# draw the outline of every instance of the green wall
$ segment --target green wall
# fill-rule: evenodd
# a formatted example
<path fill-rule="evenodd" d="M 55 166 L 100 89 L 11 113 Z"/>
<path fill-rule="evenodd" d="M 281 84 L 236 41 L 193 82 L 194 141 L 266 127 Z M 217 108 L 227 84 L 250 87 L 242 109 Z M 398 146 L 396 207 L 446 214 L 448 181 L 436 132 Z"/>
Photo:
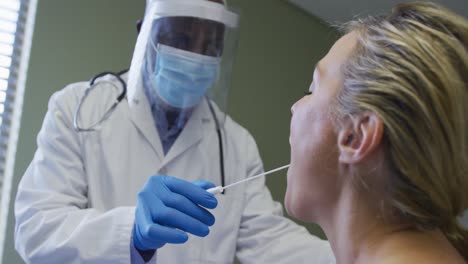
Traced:
<path fill-rule="evenodd" d="M 233 118 L 250 130 L 257 140 L 265 165 L 266 170 L 289 162 L 289 149 L 288 142 L 290 107 L 294 101 L 300 97 L 307 88 L 311 79 L 314 65 L 320 57 L 324 55 L 335 38 L 330 29 L 323 25 L 316 19 L 304 13 L 282 0 L 228 0 L 230 5 L 238 7 L 242 10 L 241 30 L 238 55 L 234 69 L 233 84 L 230 95 L 229 112 Z M 15 197 L 17 184 L 33 156 L 36 146 L 36 137 L 47 109 L 48 98 L 55 92 L 71 82 L 86 80 L 96 73 L 106 70 L 117 71 L 128 67 L 136 38 L 135 22 L 143 14 L 145 1 L 111 0 L 83 0 L 79 1 L 65 0 L 39 1 L 27 83 L 15 170 L 12 201 Z M 14 228 L 13 205 L 11 205 L 3 263 L 13 264 L 23 263 L 14 250 Z M 282 202 L 286 185 L 286 178 L 279 173 L 266 180 L 276 199 Z M 319 232 L 314 226 L 307 226 L 313 232 Z"/>

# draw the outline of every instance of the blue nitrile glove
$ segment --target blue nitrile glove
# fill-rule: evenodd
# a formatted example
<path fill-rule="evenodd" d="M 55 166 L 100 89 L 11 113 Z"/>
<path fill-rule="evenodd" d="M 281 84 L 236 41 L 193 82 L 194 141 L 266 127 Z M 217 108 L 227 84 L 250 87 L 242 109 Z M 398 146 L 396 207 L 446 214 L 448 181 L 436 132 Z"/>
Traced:
<path fill-rule="evenodd" d="M 186 232 L 195 235 L 203 237 L 209 234 L 209 227 L 214 224 L 215 220 L 214 216 L 204 208 L 213 209 L 217 206 L 217 199 L 211 194 L 204 190 L 216 186 L 212 183 L 204 181 L 197 181 L 193 183 L 180 179 L 168 176 L 159 175 L 150 177 L 138 195 L 135 217 L 135 223 L 133 231 L 133 242 L 135 247 L 140 250 L 153 250 L 161 247 L 168 243 L 185 243 L 188 239 Z"/>

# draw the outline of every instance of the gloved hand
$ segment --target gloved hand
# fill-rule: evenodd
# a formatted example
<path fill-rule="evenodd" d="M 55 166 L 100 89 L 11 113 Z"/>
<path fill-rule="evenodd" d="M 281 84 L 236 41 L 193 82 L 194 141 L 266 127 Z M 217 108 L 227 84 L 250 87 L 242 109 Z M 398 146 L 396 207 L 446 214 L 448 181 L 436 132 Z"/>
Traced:
<path fill-rule="evenodd" d="M 215 221 L 214 216 L 204 208 L 213 209 L 217 206 L 217 199 L 210 193 L 204 190 L 216 186 L 210 182 L 202 181 L 197 181 L 193 183 L 180 179 L 168 176 L 159 175 L 150 177 L 138 195 L 135 217 L 135 223 L 133 231 L 133 242 L 135 247 L 140 250 L 153 250 L 161 247 L 168 243 L 183 243 L 187 241 L 188 237 L 187 233 L 203 237 L 209 234 L 209 226 L 213 225 Z"/>

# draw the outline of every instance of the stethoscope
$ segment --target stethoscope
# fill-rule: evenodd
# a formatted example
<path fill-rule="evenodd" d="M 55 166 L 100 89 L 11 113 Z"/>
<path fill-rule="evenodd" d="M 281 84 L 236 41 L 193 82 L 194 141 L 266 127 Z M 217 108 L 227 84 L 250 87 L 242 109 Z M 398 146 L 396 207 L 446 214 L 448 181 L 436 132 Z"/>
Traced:
<path fill-rule="evenodd" d="M 126 96 L 127 92 L 127 85 L 121 76 L 129 70 L 127 69 L 116 73 L 112 72 L 103 72 L 94 76 L 89 82 L 89 87 L 87 87 L 84 94 L 81 98 L 75 111 L 73 122 L 74 129 L 78 132 L 96 131 L 98 126 L 104 122 L 114 111 L 118 104 L 123 101 Z M 79 122 L 81 107 L 91 91 L 92 90 L 98 88 L 100 82 L 96 82 L 99 78 L 106 75 L 110 75 L 117 79 L 117 80 L 121 85 L 122 90 L 113 103 L 109 109 L 94 123 L 88 127 L 80 126 Z M 211 113 L 214 120 L 218 138 L 218 142 L 220 159 L 221 186 L 225 186 L 224 152 L 223 150 L 222 135 L 221 127 L 217 118 L 211 101 L 207 98 L 205 98 L 208 104 Z M 115 82 L 106 81 L 106 83 L 116 86 Z M 224 190 L 223 194 L 226 192 Z"/>
<path fill-rule="evenodd" d="M 128 71 L 127 69 L 117 73 L 111 72 L 103 72 L 94 76 L 89 82 L 89 87 L 85 91 L 84 95 L 81 98 L 75 112 L 73 120 L 73 125 L 76 131 L 78 132 L 95 131 L 97 126 L 101 124 L 104 120 L 108 118 L 115 109 L 118 104 L 126 97 L 127 90 L 127 86 L 125 82 L 122 78 L 121 75 Z M 93 89 L 97 88 L 100 83 L 95 80 L 106 75 L 111 75 L 117 79 L 120 83 L 122 88 L 121 92 L 111 106 L 98 121 L 88 127 L 83 127 L 79 125 L 80 113 L 81 108 L 85 100 Z M 115 82 L 106 82 L 111 85 L 116 86 Z"/>

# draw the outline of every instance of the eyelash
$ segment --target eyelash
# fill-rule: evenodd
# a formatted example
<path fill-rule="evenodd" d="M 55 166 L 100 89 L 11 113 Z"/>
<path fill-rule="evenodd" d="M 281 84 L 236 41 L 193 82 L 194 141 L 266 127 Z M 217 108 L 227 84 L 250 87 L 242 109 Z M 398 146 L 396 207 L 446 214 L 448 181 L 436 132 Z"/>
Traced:
<path fill-rule="evenodd" d="M 304 92 L 304 95 L 310 95 L 313 93 L 311 91 L 308 91 Z"/>

